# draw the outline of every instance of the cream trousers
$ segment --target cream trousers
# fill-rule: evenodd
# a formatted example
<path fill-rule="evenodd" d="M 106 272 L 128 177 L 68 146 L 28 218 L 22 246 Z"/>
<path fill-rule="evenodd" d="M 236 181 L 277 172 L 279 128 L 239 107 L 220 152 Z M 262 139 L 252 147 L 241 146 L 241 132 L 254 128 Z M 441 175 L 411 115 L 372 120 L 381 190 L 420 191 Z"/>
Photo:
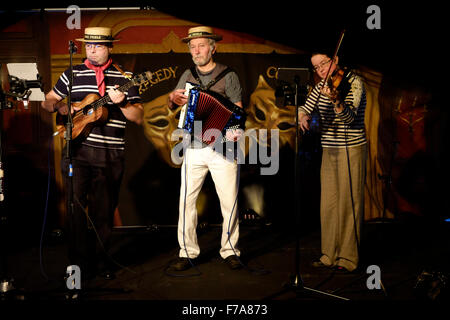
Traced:
<path fill-rule="evenodd" d="M 200 253 L 196 231 L 198 220 L 196 202 L 208 171 L 211 173 L 219 200 L 223 219 L 220 254 L 223 259 L 229 256 L 235 254 L 239 256 L 241 252 L 236 248 L 239 236 L 239 229 L 237 209 L 238 177 L 238 167 L 237 163 L 226 159 L 219 153 L 209 147 L 205 147 L 200 149 L 188 148 L 186 150 L 181 170 L 181 180 L 178 229 L 178 240 L 180 247 L 179 256 L 183 257 L 196 258 Z"/>

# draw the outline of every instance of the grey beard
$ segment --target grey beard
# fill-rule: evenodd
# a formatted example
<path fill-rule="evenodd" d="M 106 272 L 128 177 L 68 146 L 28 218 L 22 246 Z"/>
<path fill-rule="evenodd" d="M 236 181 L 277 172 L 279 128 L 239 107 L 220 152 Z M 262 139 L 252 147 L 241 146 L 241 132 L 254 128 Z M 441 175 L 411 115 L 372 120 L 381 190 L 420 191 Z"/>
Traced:
<path fill-rule="evenodd" d="M 192 59 L 195 65 L 200 66 L 200 67 L 205 65 L 209 63 L 210 62 L 212 57 L 211 52 L 209 52 L 205 60 L 200 60 L 200 61 L 195 59 L 193 56 Z"/>

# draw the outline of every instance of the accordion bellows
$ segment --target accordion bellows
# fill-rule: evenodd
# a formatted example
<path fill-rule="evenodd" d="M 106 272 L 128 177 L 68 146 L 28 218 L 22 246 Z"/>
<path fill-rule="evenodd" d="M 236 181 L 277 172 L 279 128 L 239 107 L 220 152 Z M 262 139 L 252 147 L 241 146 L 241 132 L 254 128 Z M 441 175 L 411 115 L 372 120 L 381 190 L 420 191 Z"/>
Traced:
<path fill-rule="evenodd" d="M 225 134 L 228 129 L 244 129 L 245 125 L 246 115 L 244 110 L 221 95 L 211 91 L 203 91 L 198 88 L 191 88 L 187 105 L 186 117 L 183 128 L 206 144 L 216 143 L 218 138 L 222 138 L 222 142 L 226 142 Z M 201 122 L 201 132 L 196 132 L 194 124 L 197 121 Z"/>

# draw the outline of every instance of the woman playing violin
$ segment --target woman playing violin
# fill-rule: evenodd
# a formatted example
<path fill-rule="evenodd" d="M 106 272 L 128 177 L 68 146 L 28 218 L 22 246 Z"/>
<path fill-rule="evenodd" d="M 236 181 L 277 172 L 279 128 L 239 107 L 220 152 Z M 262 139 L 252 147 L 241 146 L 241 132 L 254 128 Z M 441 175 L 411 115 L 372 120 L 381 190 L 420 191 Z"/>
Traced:
<path fill-rule="evenodd" d="M 338 64 L 338 57 L 331 58 L 325 53 L 314 53 L 311 58 L 313 69 L 322 80 L 314 87 L 303 106 L 299 107 L 299 125 L 303 132 L 310 129 L 309 122 L 311 113 L 315 110 L 319 111 L 321 123 L 321 143 L 322 147 L 320 216 L 321 224 L 321 247 L 322 255 L 318 261 L 313 262 L 314 267 L 329 267 L 344 272 L 353 271 L 358 267 L 359 255 L 360 224 L 364 214 L 364 189 L 366 154 L 366 140 L 364 124 L 364 116 L 366 104 L 365 90 L 361 78 L 353 73 L 343 71 Z"/>

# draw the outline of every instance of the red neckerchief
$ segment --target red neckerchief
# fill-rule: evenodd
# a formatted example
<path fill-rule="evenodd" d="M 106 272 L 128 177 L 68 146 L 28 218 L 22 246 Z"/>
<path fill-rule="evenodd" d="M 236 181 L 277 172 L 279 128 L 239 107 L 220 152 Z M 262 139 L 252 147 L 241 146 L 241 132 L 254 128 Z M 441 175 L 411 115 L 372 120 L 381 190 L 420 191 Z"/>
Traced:
<path fill-rule="evenodd" d="M 106 85 L 104 81 L 105 80 L 104 73 L 103 73 L 112 63 L 112 58 L 109 58 L 107 62 L 104 64 L 100 66 L 93 65 L 88 59 L 85 59 L 84 64 L 90 69 L 95 71 L 96 79 L 97 84 L 99 92 L 101 96 L 104 96 L 106 91 Z"/>

